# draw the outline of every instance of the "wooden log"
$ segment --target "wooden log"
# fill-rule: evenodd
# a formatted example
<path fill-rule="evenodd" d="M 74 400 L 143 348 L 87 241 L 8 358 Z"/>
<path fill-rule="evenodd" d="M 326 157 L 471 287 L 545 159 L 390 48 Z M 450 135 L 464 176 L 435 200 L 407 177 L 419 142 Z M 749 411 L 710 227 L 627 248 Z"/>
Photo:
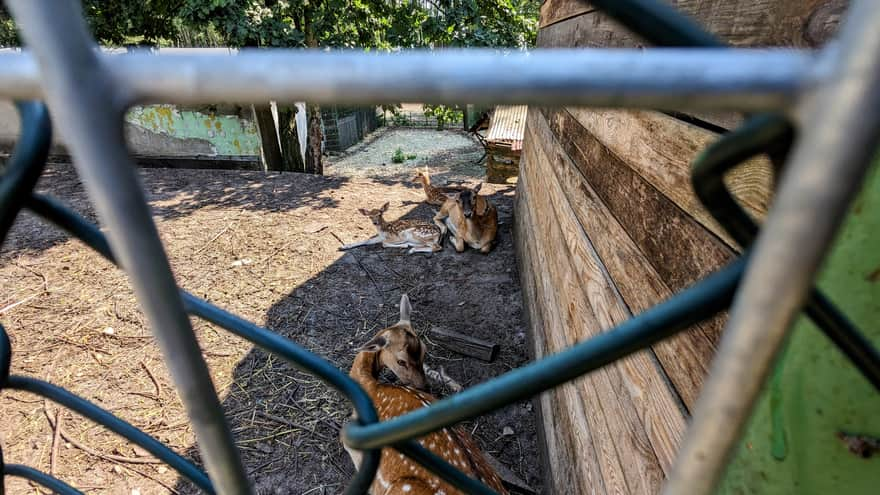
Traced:
<path fill-rule="evenodd" d="M 497 344 L 449 330 L 434 327 L 429 330 L 429 337 L 447 349 L 454 352 L 479 359 L 486 362 L 492 362 L 497 355 L 500 346 Z"/>
<path fill-rule="evenodd" d="M 560 152 L 546 158 L 556 176 L 575 215 L 592 241 L 597 253 L 614 282 L 631 313 L 639 313 L 671 296 L 672 292 L 660 277 L 571 161 L 564 153 Z M 689 410 L 695 404 L 715 348 L 714 336 L 717 332 L 698 324 L 692 330 L 661 342 L 653 347 L 662 367 Z M 531 115 L 528 139 L 536 147 L 560 147 L 544 120 Z"/>

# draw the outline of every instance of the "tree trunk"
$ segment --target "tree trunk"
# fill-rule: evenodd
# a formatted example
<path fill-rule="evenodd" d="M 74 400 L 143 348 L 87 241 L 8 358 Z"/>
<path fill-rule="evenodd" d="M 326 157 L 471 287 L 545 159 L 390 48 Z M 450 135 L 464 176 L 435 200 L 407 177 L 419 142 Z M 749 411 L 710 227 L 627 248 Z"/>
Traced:
<path fill-rule="evenodd" d="M 261 142 L 261 154 L 264 167 L 267 170 L 281 171 L 284 165 L 279 139 L 271 109 L 269 104 L 264 105 L 252 105 L 254 116 Z"/>
<path fill-rule="evenodd" d="M 321 150 L 323 141 L 323 134 L 321 128 L 321 111 L 319 105 L 306 103 L 308 121 L 307 144 L 305 166 L 306 172 L 321 175 L 323 175 L 323 167 Z M 312 48 L 318 48 L 318 43 L 311 25 L 311 19 L 309 11 L 307 7 L 303 24 L 305 29 L 305 39 L 307 47 Z"/>
<path fill-rule="evenodd" d="M 294 105 L 278 105 L 278 116 L 279 132 L 281 140 L 281 147 L 285 171 L 300 172 L 306 172 L 305 164 L 302 156 L 296 121 L 297 107 Z"/>
<path fill-rule="evenodd" d="M 323 166 L 321 149 L 323 140 L 323 135 L 321 127 L 321 113 L 320 106 L 316 104 L 307 104 L 308 126 L 308 133 L 306 154 L 305 169 L 307 173 L 323 175 Z"/>

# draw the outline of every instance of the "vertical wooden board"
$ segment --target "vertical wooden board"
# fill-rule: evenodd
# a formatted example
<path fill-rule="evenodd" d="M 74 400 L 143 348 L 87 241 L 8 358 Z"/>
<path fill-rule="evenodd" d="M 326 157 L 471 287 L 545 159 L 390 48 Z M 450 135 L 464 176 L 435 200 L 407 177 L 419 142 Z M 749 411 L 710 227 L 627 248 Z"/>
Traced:
<path fill-rule="evenodd" d="M 516 245 L 516 257 L 522 295 L 527 336 L 533 346 L 531 353 L 532 360 L 539 360 L 546 356 L 543 318 L 537 302 L 535 275 L 530 252 L 528 232 L 530 227 L 527 223 L 528 217 L 523 205 L 527 203 L 526 190 L 518 186 L 514 203 L 514 241 Z M 565 450 L 558 437 L 560 430 L 555 419 L 560 416 L 556 406 L 558 401 L 553 390 L 549 390 L 532 401 L 536 410 L 539 424 L 538 433 L 541 450 L 542 469 L 545 486 L 553 492 L 564 486 L 572 486 L 570 482 L 561 481 L 571 479 L 570 471 L 572 467 L 565 456 Z"/>
<path fill-rule="evenodd" d="M 689 16 L 706 29 L 731 45 L 741 47 L 787 46 L 802 48 L 813 48 L 821 46 L 836 33 L 843 12 L 848 4 L 848 0 L 671 0 L 671 4 L 681 12 Z M 594 11 L 547 26 L 541 30 L 541 34 L 546 31 L 543 42 L 559 39 L 563 32 L 577 32 L 576 44 L 555 46 L 624 47 L 638 47 L 647 46 L 646 42 L 620 26 L 600 11 Z M 551 46 L 538 42 L 541 47 Z"/>
<path fill-rule="evenodd" d="M 564 491 L 576 486 L 578 491 L 588 493 L 591 487 L 604 486 L 602 470 L 599 466 L 600 459 L 593 445 L 592 435 L 601 432 L 598 424 L 589 422 L 577 389 L 591 386 L 589 377 L 577 380 L 582 385 L 565 384 L 555 389 L 552 393 L 550 414 L 553 418 L 556 428 L 548 433 L 552 438 L 561 460 L 553 469 L 554 483 Z M 536 314 L 540 315 L 540 327 L 535 329 L 536 338 L 543 340 L 541 344 L 544 355 L 558 352 L 570 345 L 560 327 L 552 285 L 548 285 L 547 272 L 538 253 L 538 247 L 534 242 L 534 221 L 526 208 L 516 212 L 525 229 L 521 238 L 526 250 L 524 257 L 530 260 L 535 274 L 534 287 Z M 529 183 L 523 180 L 518 185 L 518 194 L 523 194 L 523 202 L 530 201 Z M 609 493 L 603 490 L 598 493 Z"/>
<path fill-rule="evenodd" d="M 686 212 L 732 247 L 737 245 L 703 207 L 693 191 L 690 180 L 691 165 L 697 155 L 718 139 L 718 135 L 656 112 L 646 111 L 608 111 L 569 107 L 567 111 L 589 132 L 624 163 L 631 167 L 648 182 Z M 731 191 L 746 210 L 756 218 L 762 218 L 766 213 L 772 188 L 772 178 L 771 165 L 767 159 L 760 157 L 744 163 L 729 174 L 725 181 Z"/>
<path fill-rule="evenodd" d="M 561 186 L 566 200 L 571 206 L 575 216 L 592 241 L 598 256 L 608 271 L 626 304 L 634 314 L 640 312 L 669 297 L 672 293 L 598 197 L 564 152 L 558 150 L 552 155 L 548 153 L 546 160 Z M 700 324 L 691 330 L 657 344 L 654 348 L 660 362 L 688 409 L 694 406 L 715 349 L 713 341 Z M 555 139 L 543 119 L 530 123 L 529 137 L 536 147 L 543 143 L 550 148 L 556 148 Z"/>
<path fill-rule="evenodd" d="M 603 489 L 602 493 L 613 494 L 625 494 L 629 492 L 623 470 L 623 463 L 618 454 L 615 443 L 621 439 L 611 435 L 601 407 L 595 407 L 595 403 L 590 400 L 596 395 L 602 395 L 605 401 L 615 401 L 615 392 L 598 387 L 596 373 L 606 373 L 605 369 L 577 380 L 582 384 L 575 397 L 567 384 L 558 389 L 565 394 L 560 397 L 566 402 L 560 414 L 576 418 L 569 423 L 568 432 L 572 437 L 585 437 L 589 436 L 592 440 L 589 460 L 594 462 L 579 463 L 587 468 L 583 473 L 593 484 L 600 482 Z M 549 351 L 556 353 L 573 345 L 576 341 L 565 329 L 561 314 L 568 313 L 562 309 L 557 293 L 559 285 L 552 268 L 549 253 L 539 253 L 537 249 L 531 254 L 536 262 L 535 267 L 541 275 L 538 279 L 538 289 L 541 299 L 539 303 L 547 318 L 544 323 L 546 343 Z M 585 453 L 575 453 L 570 455 L 568 462 L 573 463 Z M 541 234 L 538 227 L 541 223 L 530 222 L 536 233 L 536 238 L 540 238 Z M 577 426 L 587 426 L 587 433 L 577 433 Z M 530 204 L 534 204 L 534 194 L 539 191 L 530 190 Z M 539 163 L 536 159 L 531 163 Z"/>
<path fill-rule="evenodd" d="M 589 306 L 568 311 L 585 320 L 584 315 L 591 313 L 595 316 L 595 322 L 588 322 L 584 327 L 588 333 L 577 338 L 600 334 L 602 328 L 607 329 L 622 323 L 631 317 L 589 239 L 578 221 L 560 187 L 552 168 L 557 157 L 558 144 L 552 135 L 535 133 L 542 128 L 549 130 L 541 120 L 541 116 L 536 114 L 529 124 L 535 150 L 542 154 L 541 173 L 531 176 L 534 185 L 542 194 L 533 196 L 533 205 L 540 211 L 548 213 L 554 221 L 544 222 L 548 237 L 544 239 L 559 251 L 567 250 L 565 259 L 570 261 L 570 266 L 564 266 L 554 278 L 559 286 L 560 299 L 570 298 L 569 308 L 575 307 L 581 300 Z M 627 390 L 638 415 L 632 422 L 643 423 L 652 447 L 665 471 L 671 467 L 685 428 L 684 418 L 675 392 L 670 388 L 663 374 L 648 352 L 641 352 L 621 360 L 616 366 L 620 371 L 619 375 L 612 374 L 611 390 Z M 627 415 L 628 407 L 617 414 Z M 578 328 L 578 322 L 569 322 L 574 328 Z M 570 280 L 571 286 L 561 282 Z"/>
<path fill-rule="evenodd" d="M 660 471 L 641 424 L 635 415 L 632 406 L 625 410 L 628 414 L 622 414 L 618 405 L 619 395 L 627 393 L 609 386 L 608 373 L 620 374 L 613 366 L 596 371 L 579 380 L 583 385 L 579 390 L 579 406 L 568 404 L 569 414 L 578 414 L 582 411 L 587 415 L 578 421 L 588 425 L 595 457 L 598 461 L 598 478 L 602 480 L 606 493 L 629 493 L 633 491 L 653 491 L 642 478 Z M 544 298 L 542 306 L 548 318 L 545 322 L 548 345 L 555 353 L 573 345 L 584 337 L 583 330 L 572 332 L 572 318 L 576 319 L 578 325 L 597 325 L 588 306 L 584 307 L 584 301 L 562 297 L 563 293 L 577 293 L 570 279 L 563 279 L 559 273 L 570 273 L 570 269 L 561 264 L 565 257 L 561 249 L 549 250 L 545 248 L 535 253 L 536 267 L 542 275 L 539 281 Z M 541 185 L 535 182 L 535 171 L 543 161 L 533 157 L 530 162 L 536 166 L 526 168 L 528 174 L 529 206 L 537 211 L 548 211 L 534 205 L 539 204 Z M 531 222 L 535 230 L 535 239 L 540 239 L 538 246 L 547 246 L 549 232 L 544 228 L 553 222 Z M 616 412 L 611 416 L 605 411 L 610 408 Z M 592 469 L 589 473 L 594 480 L 596 470 Z M 641 441 L 634 441 L 634 436 L 639 434 Z M 648 449 L 636 448 L 641 444 Z M 647 456 L 641 457 L 647 451 Z"/>
<path fill-rule="evenodd" d="M 589 375 L 589 386 L 581 392 L 591 429 L 594 433 L 594 443 L 607 493 L 643 493 L 657 491 L 662 474 L 644 429 L 627 395 L 627 389 L 621 386 L 612 386 L 612 382 L 620 383 L 620 372 L 614 364 Z M 597 323 L 571 280 L 559 274 L 572 272 L 569 266 L 559 266 L 560 255 L 564 248 L 555 253 L 545 253 L 541 260 L 544 265 L 542 269 L 548 283 L 548 290 L 557 292 L 556 297 L 559 301 L 559 306 L 566 309 L 560 317 L 562 321 L 555 333 L 560 334 L 569 329 L 566 340 L 572 342 L 582 339 L 585 332 L 582 327 L 599 327 Z M 548 240 L 547 232 L 539 232 L 538 237 Z M 567 294 L 576 294 L 574 299 L 566 297 Z M 576 333 L 572 336 L 570 329 L 575 329 Z"/>
<path fill-rule="evenodd" d="M 630 237 L 644 254 L 664 282 L 676 293 L 716 270 L 718 266 L 728 263 L 734 255 L 719 239 L 707 234 L 705 229 L 610 152 L 565 110 L 543 109 L 549 126 L 562 148 Z"/>
<path fill-rule="evenodd" d="M 543 29 L 548 26 L 564 20 L 590 12 L 594 10 L 586 0 L 546 0 L 541 4 L 540 13 L 539 28 Z"/>
<path fill-rule="evenodd" d="M 586 395 L 588 413 L 603 409 L 606 433 L 617 439 L 613 446 L 619 451 L 629 489 L 634 492 L 657 491 L 663 477 L 657 462 L 660 455 L 668 465 L 672 462 L 685 425 L 673 392 L 669 388 L 660 371 L 646 353 L 639 353 L 592 374 L 595 393 Z M 562 317 L 570 340 L 577 341 L 600 334 L 603 329 L 625 320 L 630 316 L 620 306 L 600 268 L 587 251 L 588 240 L 583 237 L 578 238 L 572 231 L 581 229 L 574 221 L 565 201 L 558 193 L 558 186 L 547 180 L 553 171 L 546 171 L 546 156 L 542 156 L 538 170 L 529 170 L 531 207 L 545 215 L 548 221 L 539 222 L 537 236 L 548 248 L 542 257 L 546 262 L 546 272 L 553 283 L 560 306 L 566 309 Z M 610 476 L 605 474 L 606 483 Z"/>

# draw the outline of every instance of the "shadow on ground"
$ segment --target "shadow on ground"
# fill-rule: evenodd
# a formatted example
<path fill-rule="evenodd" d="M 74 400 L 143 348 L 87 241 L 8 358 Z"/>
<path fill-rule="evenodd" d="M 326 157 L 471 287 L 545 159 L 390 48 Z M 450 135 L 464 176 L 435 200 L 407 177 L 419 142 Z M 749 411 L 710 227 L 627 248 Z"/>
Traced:
<path fill-rule="evenodd" d="M 527 344 L 521 318 L 519 287 L 514 269 L 510 211 L 512 190 L 506 188 L 492 195 L 502 209 L 502 222 L 499 246 L 488 256 L 471 251 L 459 255 L 448 245 L 438 256 L 406 255 L 404 251 L 369 247 L 350 251 L 274 303 L 266 313 L 266 326 L 333 362 L 340 369 L 349 370 L 355 348 L 368 340 L 375 332 L 396 321 L 400 293 L 408 293 L 414 305 L 414 325 L 421 334 L 433 327 L 455 331 L 501 344 L 500 356 L 490 364 L 456 354 L 427 339 L 430 367 L 441 368 L 465 387 L 487 380 L 527 361 Z M 232 379 L 237 384 L 223 401 L 248 469 L 252 471 L 257 493 L 340 493 L 354 470 L 337 437 L 351 410 L 345 400 L 322 383 L 262 350 L 254 349 L 236 366 Z M 534 454 L 536 447 L 535 423 L 531 402 L 523 402 L 466 424 L 489 452 L 533 485 L 540 485 Z M 435 210 L 420 202 L 405 213 L 404 218 L 430 218 Z M 354 216 L 354 222 L 364 224 L 363 236 L 371 235 L 367 218 Z M 512 435 L 504 435 L 505 426 L 516 432 Z M 196 457 L 195 448 L 187 453 Z"/>

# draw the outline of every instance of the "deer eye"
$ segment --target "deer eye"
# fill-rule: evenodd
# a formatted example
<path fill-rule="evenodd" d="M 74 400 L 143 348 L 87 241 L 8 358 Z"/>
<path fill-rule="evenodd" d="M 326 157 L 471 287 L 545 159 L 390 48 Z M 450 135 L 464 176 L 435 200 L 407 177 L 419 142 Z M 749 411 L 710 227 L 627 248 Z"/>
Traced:
<path fill-rule="evenodd" d="M 403 360 L 399 360 L 398 359 L 397 364 L 404 368 L 408 367 L 407 366 L 407 363 Z"/>

